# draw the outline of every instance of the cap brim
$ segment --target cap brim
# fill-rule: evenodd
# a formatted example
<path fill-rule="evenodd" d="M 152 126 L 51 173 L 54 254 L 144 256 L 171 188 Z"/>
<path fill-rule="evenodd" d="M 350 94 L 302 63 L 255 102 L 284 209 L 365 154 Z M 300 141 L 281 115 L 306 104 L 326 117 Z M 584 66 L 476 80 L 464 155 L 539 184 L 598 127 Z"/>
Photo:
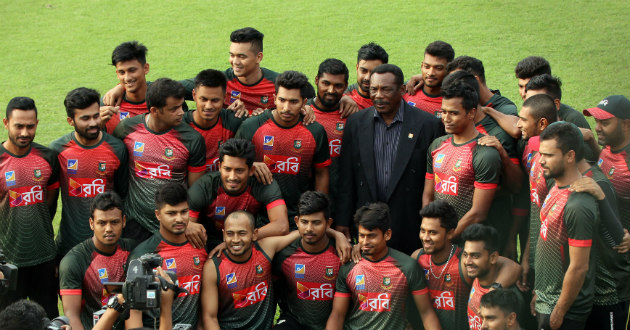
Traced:
<path fill-rule="evenodd" d="M 583 110 L 583 114 L 587 116 L 592 116 L 598 120 L 602 120 L 609 119 L 614 117 L 614 115 L 604 110 L 597 107 L 593 107 L 595 108 L 591 108 Z"/>

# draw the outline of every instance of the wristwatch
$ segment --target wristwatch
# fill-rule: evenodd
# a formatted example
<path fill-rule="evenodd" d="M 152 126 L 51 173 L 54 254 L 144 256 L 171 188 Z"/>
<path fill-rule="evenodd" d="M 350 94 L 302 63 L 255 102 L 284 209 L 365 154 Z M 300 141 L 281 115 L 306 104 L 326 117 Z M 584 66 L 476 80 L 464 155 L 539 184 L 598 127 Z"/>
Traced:
<path fill-rule="evenodd" d="M 109 299 L 107 305 L 108 308 L 111 308 L 115 310 L 119 313 L 122 313 L 125 309 L 126 307 L 124 303 L 122 304 L 120 304 L 118 300 L 116 295 L 112 295 Z"/>
<path fill-rule="evenodd" d="M 500 283 L 496 282 L 494 282 L 491 286 L 492 289 L 501 289 L 502 287 L 502 285 Z"/>

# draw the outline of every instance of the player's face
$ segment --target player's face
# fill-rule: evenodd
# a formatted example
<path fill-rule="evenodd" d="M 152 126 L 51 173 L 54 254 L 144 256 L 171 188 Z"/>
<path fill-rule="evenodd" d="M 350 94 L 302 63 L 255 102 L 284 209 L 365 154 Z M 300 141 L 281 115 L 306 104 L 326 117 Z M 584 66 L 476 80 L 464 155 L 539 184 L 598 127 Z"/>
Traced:
<path fill-rule="evenodd" d="M 448 63 L 446 59 L 433 56 L 429 54 L 425 54 L 424 59 L 421 66 L 421 70 L 423 82 L 425 86 L 430 87 L 437 87 L 441 86 L 443 79 L 447 76 L 446 67 Z"/>
<path fill-rule="evenodd" d="M 116 244 L 120 238 L 125 224 L 125 219 L 121 210 L 117 208 L 107 210 L 101 210 L 95 209 L 93 215 L 89 220 L 90 226 L 94 233 L 94 238 L 101 244 L 105 246 L 111 246 Z"/>
<path fill-rule="evenodd" d="M 311 214 L 301 215 L 295 219 L 296 224 L 301 237 L 302 237 L 302 242 L 311 245 L 315 245 L 323 240 L 326 236 L 326 231 L 330 226 L 332 219 L 326 219 L 323 211 Z"/>
<path fill-rule="evenodd" d="M 94 103 L 94 104 L 84 109 L 75 109 L 74 118 L 68 118 L 69 123 L 74 127 L 76 133 L 84 139 L 89 141 L 94 140 L 98 138 L 100 134 L 100 129 L 99 129 L 101 122 L 99 110 L 100 108 L 98 103 Z"/>
<path fill-rule="evenodd" d="M 240 77 L 247 76 L 259 69 L 259 64 L 262 59 L 262 52 L 256 53 L 252 52 L 252 45 L 250 42 L 242 43 L 235 43 L 231 43 L 229 52 L 230 58 L 229 60 L 235 76 Z"/>
<path fill-rule="evenodd" d="M 364 255 L 372 260 L 376 260 L 383 256 L 386 251 L 387 247 L 387 242 L 391 237 L 391 229 L 389 229 L 385 232 L 377 228 L 373 230 L 369 230 L 363 226 L 359 225 L 358 232 L 358 237 L 361 250 Z"/>
<path fill-rule="evenodd" d="M 151 116 L 155 116 L 157 120 L 167 126 L 172 127 L 179 125 L 182 122 L 184 113 L 183 108 L 184 99 L 179 99 L 171 96 L 166 99 L 166 105 L 162 108 L 155 111 L 151 111 Z M 153 106 L 151 109 L 155 109 Z"/>
<path fill-rule="evenodd" d="M 223 107 L 225 92 L 221 87 L 209 87 L 201 85 L 193 90 L 193 97 L 196 103 L 196 112 L 202 120 L 209 121 L 214 121 L 218 116 Z"/>
<path fill-rule="evenodd" d="M 370 77 L 371 73 L 375 68 L 384 63 L 380 60 L 360 60 L 357 64 L 357 83 L 359 87 L 364 94 L 368 94 L 370 90 Z"/>
<path fill-rule="evenodd" d="M 430 254 L 438 253 L 444 249 L 448 241 L 446 228 L 442 227 L 440 224 L 440 218 L 433 218 L 423 217 L 420 229 L 419 237 L 422 242 L 425 253 Z"/>
<path fill-rule="evenodd" d="M 499 307 L 488 307 L 480 306 L 480 315 L 483 322 L 481 329 L 484 330 L 507 330 L 509 327 L 508 321 L 508 317 L 504 313 Z"/>
<path fill-rule="evenodd" d="M 254 173 L 247 164 L 245 158 L 234 157 L 226 155 L 225 154 L 219 168 L 223 187 L 229 194 L 238 194 L 244 191 L 247 187 L 248 178 Z"/>
<path fill-rule="evenodd" d="M 618 118 L 615 117 L 607 119 L 601 120 L 595 119 L 596 124 L 595 128 L 598 138 L 598 143 L 603 146 L 609 145 L 617 147 L 621 145 L 624 141 L 624 134 L 622 128 L 624 121 Z"/>
<path fill-rule="evenodd" d="M 539 152 L 541 155 L 539 161 L 543 170 L 543 175 L 546 179 L 562 177 L 565 173 L 567 160 L 572 151 L 567 152 L 567 154 L 563 156 L 561 149 L 557 148 L 557 143 L 555 139 L 548 140 L 544 140 L 540 142 Z"/>
<path fill-rule="evenodd" d="M 227 251 L 229 252 L 231 256 L 237 257 L 246 255 L 251 251 L 252 243 L 255 239 L 256 235 L 248 219 L 244 216 L 237 216 L 235 217 L 229 217 L 224 224 L 223 233 Z"/>
<path fill-rule="evenodd" d="M 134 93 L 142 87 L 146 85 L 146 79 L 145 75 L 149 73 L 149 63 L 142 64 L 137 60 L 136 59 L 132 60 L 119 62 L 115 65 L 117 77 L 127 92 Z"/>
<path fill-rule="evenodd" d="M 397 86 L 395 82 L 395 77 L 393 73 L 386 72 L 388 73 L 377 73 L 372 75 L 370 81 L 370 97 L 376 110 L 382 115 L 387 115 L 395 113 L 398 109 L 403 95 L 403 91 L 402 86 Z"/>
<path fill-rule="evenodd" d="M 467 274 L 470 278 L 483 277 L 489 272 L 492 260 L 492 255 L 488 251 L 484 249 L 485 245 L 484 241 L 465 241 L 464 248 L 462 255 L 463 261 L 466 267 Z"/>
<path fill-rule="evenodd" d="M 524 79 L 518 78 L 518 83 L 519 93 L 522 98 L 522 100 L 525 100 L 526 98 L 526 94 L 525 89 L 527 84 L 531 78 L 528 78 Z"/>
<path fill-rule="evenodd" d="M 297 123 L 299 119 L 300 111 L 307 100 L 301 97 L 301 93 L 299 89 L 287 89 L 281 86 L 280 86 L 275 97 L 276 111 L 277 116 L 275 119 L 279 120 L 279 122 L 285 126 L 291 126 Z"/>
<path fill-rule="evenodd" d="M 329 109 L 336 108 L 339 104 L 344 92 L 347 87 L 347 83 L 345 82 L 345 78 L 343 74 L 338 75 L 334 75 L 326 73 L 323 73 L 321 77 L 316 77 L 315 80 L 317 87 L 317 96 L 319 100 L 323 106 Z"/>
<path fill-rule="evenodd" d="M 36 116 L 36 112 L 33 110 L 26 110 L 14 109 L 11 113 L 10 118 L 4 118 L 3 121 L 5 128 L 8 132 L 9 141 L 18 148 L 20 149 L 29 147 L 35 136 L 38 120 Z"/>
<path fill-rule="evenodd" d="M 459 97 L 447 99 L 443 97 L 441 110 L 442 110 L 441 119 L 445 127 L 446 134 L 460 134 L 464 132 L 468 126 L 473 124 L 473 120 L 475 113 L 475 109 L 473 109 L 467 114 L 462 104 L 462 98 Z"/>
<path fill-rule="evenodd" d="M 189 212 L 188 202 L 183 202 L 175 205 L 164 204 L 162 208 L 156 211 L 156 216 L 160 223 L 161 228 L 163 228 L 167 231 L 175 235 L 184 235 L 189 219 L 188 211 Z"/>
<path fill-rule="evenodd" d="M 538 136 L 540 133 L 538 126 L 539 121 L 536 121 L 530 114 L 530 107 L 522 107 L 519 113 L 519 119 L 517 123 L 517 126 L 522 133 L 522 139 L 526 140 L 535 136 Z"/>

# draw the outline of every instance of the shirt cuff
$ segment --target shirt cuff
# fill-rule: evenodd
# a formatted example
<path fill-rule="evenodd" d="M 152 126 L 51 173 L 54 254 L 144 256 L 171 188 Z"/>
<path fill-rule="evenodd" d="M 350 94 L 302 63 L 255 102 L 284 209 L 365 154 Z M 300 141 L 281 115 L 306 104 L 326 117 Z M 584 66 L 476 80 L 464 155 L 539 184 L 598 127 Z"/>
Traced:
<path fill-rule="evenodd" d="M 474 183 L 474 187 L 478 189 L 487 190 L 495 189 L 499 186 L 498 185 L 497 183 L 482 183 L 475 181 Z"/>
<path fill-rule="evenodd" d="M 67 295 L 82 295 L 82 290 L 80 289 L 61 289 L 60 291 L 60 295 L 62 296 Z"/>
<path fill-rule="evenodd" d="M 284 205 L 286 205 L 285 201 L 283 199 L 279 199 L 267 204 L 266 208 L 268 212 L 270 210 L 277 206 Z"/>
<path fill-rule="evenodd" d="M 205 171 L 206 169 L 205 163 L 204 165 L 200 166 L 188 166 L 188 171 L 194 173 L 200 173 Z"/>
<path fill-rule="evenodd" d="M 331 160 L 330 158 L 325 161 L 321 163 L 316 163 L 314 166 L 317 168 L 322 168 L 327 167 L 331 165 Z"/>

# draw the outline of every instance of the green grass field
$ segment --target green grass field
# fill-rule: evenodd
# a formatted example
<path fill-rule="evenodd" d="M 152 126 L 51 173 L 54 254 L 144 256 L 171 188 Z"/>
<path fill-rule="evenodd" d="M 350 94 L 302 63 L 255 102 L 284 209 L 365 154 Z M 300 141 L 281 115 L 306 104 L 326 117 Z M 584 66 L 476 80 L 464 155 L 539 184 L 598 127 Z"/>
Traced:
<path fill-rule="evenodd" d="M 501 92 L 517 104 L 521 104 L 513 71 L 517 62 L 528 55 L 541 55 L 550 61 L 554 74 L 562 78 L 564 85 L 563 102 L 580 109 L 596 105 L 603 97 L 613 94 L 630 95 L 630 6 L 627 1 L 428 1 L 290 1 L 103 1 L 33 0 L 0 2 L 0 49 L 4 50 L 0 58 L 0 104 L 4 107 L 13 96 L 29 96 L 35 99 L 41 114 L 36 141 L 46 145 L 69 130 L 62 101 L 69 90 L 82 86 L 94 88 L 103 93 L 118 82 L 111 64 L 111 51 L 122 42 L 137 39 L 149 48 L 150 81 L 164 76 L 179 79 L 193 77 L 201 70 L 209 68 L 224 69 L 228 67 L 229 33 L 239 27 L 254 26 L 265 34 L 263 66 L 276 71 L 299 70 L 314 78 L 319 62 L 330 57 L 340 58 L 350 67 L 350 82 L 355 82 L 356 51 L 363 44 L 373 40 L 382 45 L 390 54 L 390 63 L 401 66 L 406 77 L 418 73 L 425 45 L 439 39 L 451 43 L 458 55 L 471 55 L 484 61 L 488 86 Z M 3 130 L 1 140 L 7 139 Z"/>

